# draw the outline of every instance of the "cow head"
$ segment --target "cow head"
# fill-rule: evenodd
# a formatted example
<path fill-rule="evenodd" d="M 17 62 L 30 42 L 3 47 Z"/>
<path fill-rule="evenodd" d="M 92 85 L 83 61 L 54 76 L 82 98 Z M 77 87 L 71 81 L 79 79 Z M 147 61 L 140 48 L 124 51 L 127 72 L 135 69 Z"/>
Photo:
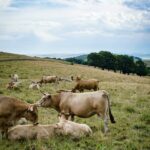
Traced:
<path fill-rule="evenodd" d="M 79 77 L 78 75 L 76 78 L 76 81 L 80 81 L 81 79 L 80 75 Z"/>
<path fill-rule="evenodd" d="M 43 95 L 41 99 L 36 103 L 37 106 L 42 107 L 50 107 L 51 105 L 51 95 L 48 93 L 43 93 Z"/>
<path fill-rule="evenodd" d="M 24 115 L 25 118 L 30 121 L 33 122 L 34 125 L 38 124 L 38 113 L 37 106 L 35 105 L 29 105 L 29 106 L 26 111 Z"/>

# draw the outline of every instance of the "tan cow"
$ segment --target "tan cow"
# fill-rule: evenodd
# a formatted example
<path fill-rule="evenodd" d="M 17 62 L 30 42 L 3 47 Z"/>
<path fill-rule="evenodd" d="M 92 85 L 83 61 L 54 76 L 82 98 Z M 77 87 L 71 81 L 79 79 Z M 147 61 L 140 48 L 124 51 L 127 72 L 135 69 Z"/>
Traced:
<path fill-rule="evenodd" d="M 58 128 L 57 130 L 57 134 L 60 133 L 58 134 L 64 135 L 68 135 L 74 138 L 78 138 L 91 135 L 92 134 L 92 130 L 91 129 L 88 125 L 84 124 L 81 124 L 67 120 L 66 119 L 63 115 L 59 117 L 59 123 L 57 123 Z"/>
<path fill-rule="evenodd" d="M 63 92 L 56 94 L 53 95 L 49 94 L 44 94 L 44 95 L 36 104 L 37 106 L 54 108 L 56 110 L 60 113 L 66 116 L 71 116 L 73 121 L 74 116 L 85 118 L 91 117 L 92 115 L 96 114 L 104 119 L 104 127 L 105 133 L 107 132 L 108 128 L 107 126 L 108 122 L 108 111 L 109 113 L 110 119 L 112 123 L 116 123 L 115 122 L 113 115 L 112 115 L 110 106 L 109 97 L 107 92 L 103 90 L 99 91 L 97 91 L 81 93 Z"/>
<path fill-rule="evenodd" d="M 39 139 L 37 140 L 42 139 L 47 139 L 56 135 L 56 132 L 55 134 L 57 127 L 58 129 L 57 125 L 53 124 L 55 125 L 35 125 L 37 126 L 29 125 L 18 125 L 11 128 L 9 130 L 7 134 L 8 139 L 11 140 L 15 141 L 16 140 L 26 140 Z"/>
<path fill-rule="evenodd" d="M 15 98 L 4 96 L 0 96 L 0 129 L 2 133 L 2 136 L 7 133 L 9 127 L 15 125 L 18 120 L 23 117 L 32 122 L 34 123 L 32 124 L 37 124 L 38 120 L 38 111 L 36 106 L 32 104 L 29 104 Z"/>
<path fill-rule="evenodd" d="M 49 83 L 58 83 L 58 79 L 59 80 L 57 76 L 43 76 L 42 79 L 37 83 L 43 84 L 41 83 L 46 83 L 44 84 Z"/>
<path fill-rule="evenodd" d="M 76 92 L 76 90 L 80 90 L 78 91 L 82 92 L 86 89 L 89 90 L 93 89 L 95 91 L 99 89 L 98 84 L 99 86 L 99 80 L 95 79 L 92 79 L 84 80 L 79 77 L 77 77 L 76 80 L 76 84 L 74 88 L 73 87 L 72 92 Z"/>

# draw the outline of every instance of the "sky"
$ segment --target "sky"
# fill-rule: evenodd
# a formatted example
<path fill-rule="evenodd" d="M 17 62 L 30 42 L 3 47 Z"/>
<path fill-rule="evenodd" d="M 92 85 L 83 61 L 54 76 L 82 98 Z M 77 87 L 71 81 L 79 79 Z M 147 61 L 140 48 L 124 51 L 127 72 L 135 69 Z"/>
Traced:
<path fill-rule="evenodd" d="M 129 54 L 150 54 L 150 0 L 0 0 L 0 51 L 24 54 L 43 54 L 60 53 L 64 54 L 67 53 L 71 54 L 97 52 L 101 50 L 106 50 L 114 53 Z"/>

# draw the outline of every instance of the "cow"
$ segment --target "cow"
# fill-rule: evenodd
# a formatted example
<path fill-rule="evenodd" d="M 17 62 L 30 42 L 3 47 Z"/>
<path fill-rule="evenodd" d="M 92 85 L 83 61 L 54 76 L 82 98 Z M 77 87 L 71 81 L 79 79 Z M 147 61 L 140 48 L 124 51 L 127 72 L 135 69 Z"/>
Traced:
<path fill-rule="evenodd" d="M 6 135 L 8 128 L 16 124 L 16 122 L 22 118 L 25 118 L 30 121 L 35 125 L 38 123 L 38 113 L 37 106 L 33 104 L 29 104 L 17 99 L 18 98 L 14 98 L 6 96 L 0 96 L 0 129 L 2 133 L 2 136 Z"/>
<path fill-rule="evenodd" d="M 58 83 L 59 78 L 56 76 L 43 76 L 41 80 L 37 82 L 41 84 L 43 83 L 47 84 L 45 83 Z"/>
<path fill-rule="evenodd" d="M 109 111 L 109 116 L 112 123 L 116 123 L 115 122 L 113 115 L 112 115 L 110 106 L 109 97 L 107 92 L 103 90 L 99 90 L 99 91 L 88 92 L 82 93 L 64 92 L 61 92 L 53 95 L 46 93 L 42 93 L 44 94 L 40 100 L 36 103 L 37 106 L 54 108 L 55 110 L 61 114 L 65 115 L 66 118 L 71 117 L 73 121 L 75 115 L 76 116 L 86 118 L 93 116 L 95 114 L 96 114 L 101 117 L 104 121 L 104 132 L 106 133 L 108 129 L 108 113 Z"/>
<path fill-rule="evenodd" d="M 30 85 L 29 84 L 29 89 L 38 90 L 40 89 L 40 84 L 36 82 L 32 81 Z"/>
<path fill-rule="evenodd" d="M 74 88 L 73 87 L 72 92 L 76 92 L 76 90 L 80 90 L 78 91 L 82 92 L 86 89 L 89 90 L 93 89 L 94 91 L 99 90 L 98 84 L 99 86 L 99 80 L 95 79 L 92 79 L 84 80 L 79 77 L 77 77 L 76 80 L 76 84 Z"/>
<path fill-rule="evenodd" d="M 10 77 L 11 77 L 11 81 L 14 82 L 18 82 L 19 76 L 16 74 L 11 74 Z"/>
<path fill-rule="evenodd" d="M 59 132 L 59 134 L 64 135 L 68 135 L 74 138 L 78 138 L 91 135 L 92 134 L 92 130 L 91 129 L 88 125 L 84 124 L 81 124 L 67 120 L 66 119 L 63 115 L 59 117 L 59 123 L 57 123 L 57 129 L 58 127 L 57 131 L 57 135 Z"/>
<path fill-rule="evenodd" d="M 16 82 L 10 81 L 12 82 L 9 82 L 6 86 L 7 89 L 19 89 L 20 83 L 21 82 Z"/>
<path fill-rule="evenodd" d="M 56 135 L 56 132 L 55 134 L 57 127 L 58 129 L 57 125 L 53 124 L 54 125 L 39 125 L 39 124 L 35 126 L 34 126 L 30 124 L 26 125 L 18 125 L 13 127 L 9 129 L 7 134 L 7 138 L 12 141 L 21 140 L 31 140 L 35 139 L 39 140 L 42 139 L 47 139 Z"/>

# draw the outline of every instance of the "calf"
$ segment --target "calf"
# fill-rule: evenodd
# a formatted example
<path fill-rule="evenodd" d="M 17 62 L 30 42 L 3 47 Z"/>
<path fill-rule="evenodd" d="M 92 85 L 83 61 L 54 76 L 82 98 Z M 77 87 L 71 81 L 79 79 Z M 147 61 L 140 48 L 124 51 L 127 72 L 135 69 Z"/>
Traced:
<path fill-rule="evenodd" d="M 63 115 L 59 118 L 59 123 L 57 123 L 58 128 L 57 133 L 60 133 L 62 135 L 68 135 L 74 138 L 78 138 L 91 135 L 92 134 L 92 130 L 91 129 L 88 125 L 84 124 L 81 124 L 67 120 L 65 119 Z"/>
<path fill-rule="evenodd" d="M 76 84 L 74 88 L 73 87 L 72 92 L 76 92 L 76 90 L 80 90 L 78 91 L 82 92 L 86 89 L 89 90 L 93 89 L 95 91 L 99 89 L 98 84 L 99 86 L 99 80 L 95 79 L 82 80 L 80 77 L 77 77 L 76 80 Z"/>
<path fill-rule="evenodd" d="M 74 116 L 78 116 L 83 118 L 87 118 L 92 116 L 95 114 L 96 114 L 104 119 L 104 129 L 105 133 L 107 132 L 108 128 L 108 111 L 109 113 L 110 119 L 112 123 L 116 123 L 115 122 L 114 118 L 111 112 L 111 110 L 108 93 L 106 91 L 102 90 L 101 91 L 97 91 L 81 93 L 63 92 L 52 95 L 47 93 L 48 94 L 44 94 L 42 98 L 36 103 L 37 106 L 54 108 L 55 110 L 64 115 L 67 117 L 67 116 L 71 116 L 71 117 L 73 121 Z"/>
<path fill-rule="evenodd" d="M 2 133 L 2 136 L 7 133 L 9 127 L 15 125 L 18 120 L 23 117 L 32 122 L 34 123 L 32 124 L 37 124 L 38 118 L 38 111 L 36 106 L 32 104 L 29 104 L 15 98 L 4 96 L 0 96 L 0 129 Z"/>

